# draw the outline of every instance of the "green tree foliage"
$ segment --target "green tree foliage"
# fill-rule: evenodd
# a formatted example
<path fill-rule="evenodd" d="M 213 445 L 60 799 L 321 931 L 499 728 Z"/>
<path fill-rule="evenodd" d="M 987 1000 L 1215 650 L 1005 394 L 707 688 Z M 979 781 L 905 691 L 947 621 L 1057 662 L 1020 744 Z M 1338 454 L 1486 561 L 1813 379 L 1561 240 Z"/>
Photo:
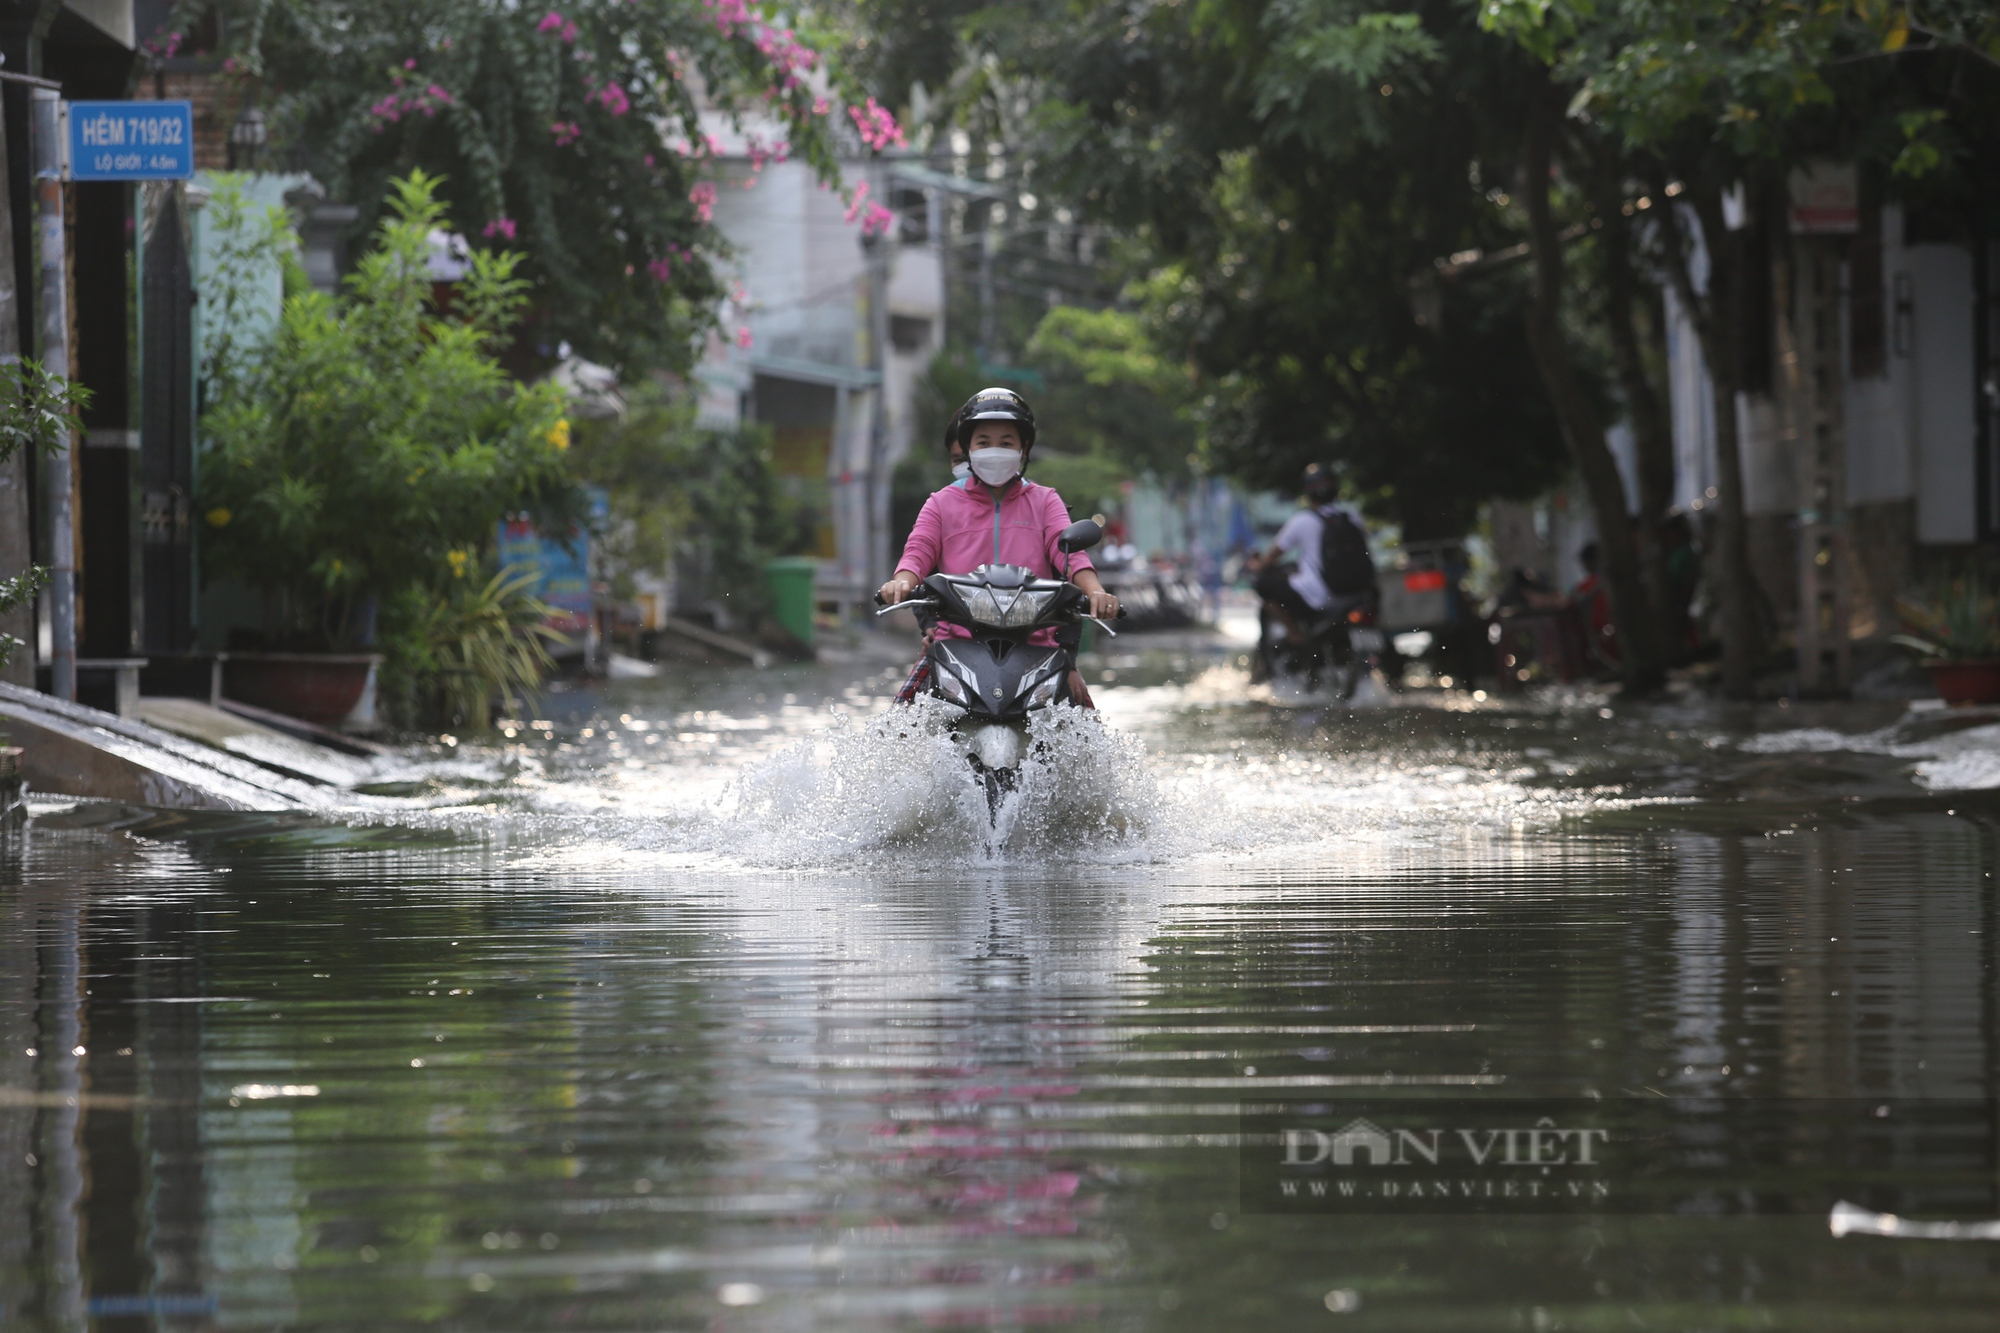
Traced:
<path fill-rule="evenodd" d="M 753 166 L 784 156 L 809 161 L 829 187 L 839 184 L 835 129 L 848 121 L 813 39 L 739 0 L 557 0 L 528 7 L 505 0 L 192 0 L 181 7 L 182 27 L 210 9 L 225 16 L 231 65 L 272 107 L 274 154 L 312 171 L 334 195 L 363 205 L 363 226 L 394 198 L 388 182 L 420 169 L 439 181 L 439 196 L 468 230 L 521 254 L 532 307 L 530 341 L 550 350 L 565 339 L 586 356 L 627 372 L 684 363 L 723 290 L 712 266 L 727 248 L 710 222 L 717 188 L 701 100 L 739 116 L 755 112 L 782 127 L 752 148 Z M 886 144 L 878 123 L 863 138 Z"/>
<path fill-rule="evenodd" d="M 1198 438 L 1191 408 L 1193 383 L 1186 366 L 1168 361 L 1153 342 L 1141 312 L 1111 308 L 1095 310 L 1061 304 L 1048 312 L 1024 348 L 1027 363 L 1042 370 L 1048 388 L 1038 396 L 1050 425 L 1048 444 L 1062 451 L 1116 458 L 1129 468 L 1168 477 L 1186 472 Z"/>
<path fill-rule="evenodd" d="M 977 44 L 995 58 L 960 89 L 962 115 L 981 115 L 994 81 L 1015 80 L 1035 111 L 1026 148 L 1033 187 L 1130 238 L 1135 297 L 1157 360 L 1192 371 L 1189 400 L 1207 464 L 1258 485 L 1290 487 L 1306 462 L 1331 456 L 1360 498 L 1416 536 L 1462 533 L 1485 498 L 1537 494 L 1562 470 L 1561 440 L 1519 331 L 1526 288 L 1518 272 L 1443 292 L 1441 320 L 1418 324 L 1408 281 L 1448 254 L 1508 246 L 1512 224 L 1479 170 L 1493 167 L 1509 106 L 1519 105 L 1518 56 L 1477 28 L 1468 10 L 1442 1 L 1395 13 L 1341 0 L 1296 0 L 1272 6 L 1239 1 L 1140 8 L 1048 2 L 988 8 L 975 26 Z"/>
<path fill-rule="evenodd" d="M 1511 38 L 1542 65 L 1565 98 L 1568 156 L 1609 160 L 1615 185 L 1628 180 L 1677 205 L 1657 211 L 1651 237 L 1697 333 L 1712 382 L 1718 477 L 1711 566 L 1720 609 L 1725 692 L 1741 698 L 1752 694 L 1762 644 L 1750 566 L 1735 404 L 1739 390 L 1762 388 L 1769 350 L 1761 333 L 1766 317 L 1789 318 L 1781 288 L 1767 292 L 1759 275 L 1782 273 L 1788 261 L 1782 238 L 1789 174 L 1815 156 L 1859 162 L 1862 172 L 1889 179 L 1909 200 L 1974 218 L 1988 206 L 1983 195 L 2000 159 L 2000 22 L 1990 5 L 1951 0 L 1906 5 L 1867 0 L 1812 6 L 1765 0 L 1492 0 L 1480 9 L 1482 24 Z M 1706 282 L 1695 281 L 1695 248 L 1706 254 Z"/>
<path fill-rule="evenodd" d="M 576 422 L 572 460 L 582 479 L 606 489 L 611 516 L 598 546 L 603 570 L 617 595 L 630 595 L 633 575 L 673 568 L 689 589 L 722 606 L 736 623 L 754 624 L 766 601 L 763 565 L 770 557 L 802 550 L 811 536 L 800 524 L 810 520 L 786 494 L 772 466 L 768 435 L 762 428 L 720 429 L 697 426 L 692 405 L 654 381 L 636 390 L 623 418 Z"/>
<path fill-rule="evenodd" d="M 372 607 L 380 607 L 392 652 L 434 599 L 478 571 L 503 512 L 537 510 L 549 530 L 569 530 L 578 511 L 564 458 L 569 436 L 561 397 L 554 385 L 521 386 L 495 360 L 524 299 L 516 254 L 475 251 L 449 305 L 440 307 L 427 267 L 429 233 L 449 224 L 431 179 L 416 173 L 395 184 L 393 206 L 339 298 L 304 289 L 287 296 L 273 328 L 253 342 L 242 342 L 210 379 L 200 467 L 204 571 L 238 580 L 264 593 L 270 641 L 313 648 L 347 647 L 367 639 Z M 259 280 L 262 268 L 247 262 L 213 274 L 204 289 L 214 293 Z M 225 187 L 216 202 L 218 225 L 245 210 L 239 193 Z"/>
<path fill-rule="evenodd" d="M 5 463 L 23 449 L 48 455 L 66 447 L 81 428 L 79 413 L 89 405 L 90 391 L 82 385 L 50 374 L 38 360 L 24 359 L 0 365 L 0 463 Z M 49 571 L 43 567 L 33 566 L 0 581 L 0 616 L 8 615 L 27 604 L 48 583 Z M 14 653 L 26 644 L 18 636 L 0 633 L 0 668 L 4 668 Z"/>

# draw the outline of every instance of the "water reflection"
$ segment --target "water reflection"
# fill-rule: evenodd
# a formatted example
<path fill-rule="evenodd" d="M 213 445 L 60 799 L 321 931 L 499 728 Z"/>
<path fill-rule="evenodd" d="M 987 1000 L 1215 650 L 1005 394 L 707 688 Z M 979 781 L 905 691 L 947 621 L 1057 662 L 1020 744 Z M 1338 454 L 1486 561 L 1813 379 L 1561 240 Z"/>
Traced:
<path fill-rule="evenodd" d="M 1092 865 L 1065 858 L 764 869 L 690 860 L 614 820 L 610 859 L 575 825 L 553 832 L 517 812 L 553 796 L 503 796 L 487 814 L 508 837 L 231 820 L 138 823 L 92 811 L 46 815 L 6 847 L 0 942 L 0 1321 L 27 1328 L 468 1327 L 1321 1327 L 1329 1319 L 1381 1327 L 1988 1328 L 2000 1284 L 1990 1247 L 1830 1237 L 1824 1216 L 1272 1216 L 1242 1209 L 1237 1174 L 1240 1112 L 1360 1098 L 1961 1099 L 1981 1131 L 1963 1168 L 1966 1207 L 1995 1208 L 1994 830 L 1988 803 L 1930 798 L 1868 759 L 1759 755 L 1711 746 L 1713 723 L 1599 718 L 1596 709 L 1318 719 L 1197 703 L 1190 686 L 1138 676 L 1107 710 L 1151 747 L 1161 789 L 1232 801 L 1216 850 Z M 713 792 L 811 730 L 804 721 L 737 756 L 583 763 L 549 785 L 643 806 L 688 779 Z M 1868 1174 L 1799 1161 L 1779 1183 L 1802 1200 L 1834 1190 L 1884 1208 L 1916 1200 L 1916 1144 Z M 573 755 L 593 755 L 581 726 L 636 713 L 629 696 L 563 722 Z M 1825 764 L 1863 764 L 1826 796 Z"/>

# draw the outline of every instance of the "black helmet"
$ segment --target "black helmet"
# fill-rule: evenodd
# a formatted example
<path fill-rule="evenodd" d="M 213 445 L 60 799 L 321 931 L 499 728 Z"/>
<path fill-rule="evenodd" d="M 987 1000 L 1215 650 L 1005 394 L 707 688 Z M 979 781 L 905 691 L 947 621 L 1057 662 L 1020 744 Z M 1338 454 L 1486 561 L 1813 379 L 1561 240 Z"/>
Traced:
<path fill-rule="evenodd" d="M 947 455 L 950 455 L 954 447 L 958 445 L 961 420 L 960 415 L 954 414 L 947 424 L 944 434 L 944 443 Z"/>
<path fill-rule="evenodd" d="M 1024 456 L 1033 447 L 1036 437 L 1035 417 L 1022 395 L 1003 387 L 992 387 L 980 391 L 967 400 L 954 419 L 958 440 L 962 446 L 967 443 L 977 420 L 1005 420 L 1016 423 L 1021 436 Z"/>
<path fill-rule="evenodd" d="M 1302 490 L 1308 498 L 1318 501 L 1329 500 L 1339 492 L 1339 480 L 1331 467 L 1315 461 L 1305 468 L 1302 477 Z"/>

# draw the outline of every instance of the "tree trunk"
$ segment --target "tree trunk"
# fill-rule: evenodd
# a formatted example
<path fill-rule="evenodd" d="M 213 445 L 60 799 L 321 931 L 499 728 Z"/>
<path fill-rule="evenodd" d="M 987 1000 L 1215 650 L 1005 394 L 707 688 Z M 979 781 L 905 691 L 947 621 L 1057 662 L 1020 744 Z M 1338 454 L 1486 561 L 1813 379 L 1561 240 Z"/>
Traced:
<path fill-rule="evenodd" d="M 1561 243 L 1550 210 L 1550 168 L 1557 109 L 1551 89 L 1542 88 L 1530 108 L 1519 194 L 1527 216 L 1533 268 L 1532 294 L 1526 330 L 1532 354 L 1555 407 L 1565 443 L 1583 481 L 1596 522 L 1603 573 L 1609 592 L 1623 678 L 1628 694 L 1656 692 L 1665 679 L 1655 617 L 1640 569 L 1623 483 L 1605 438 L 1604 426 L 1577 376 L 1560 328 L 1563 277 Z"/>
<path fill-rule="evenodd" d="M 1642 576 L 1654 613 L 1664 662 L 1685 661 L 1687 633 L 1671 584 L 1662 529 L 1672 503 L 1675 464 L 1670 426 L 1646 367 L 1638 323 L 1638 279 L 1634 268 L 1630 219 L 1624 214 L 1623 179 L 1615 154 L 1597 154 L 1591 165 L 1592 200 L 1601 223 L 1597 239 L 1605 270 L 1607 327 L 1620 389 L 1634 438 L 1639 496 L 1638 557 Z"/>
<path fill-rule="evenodd" d="M 1713 183 L 1691 188 L 1691 202 L 1700 222 L 1710 267 L 1705 292 L 1695 293 L 1687 263 L 1687 243 L 1677 222 L 1669 228 L 1668 256 L 1670 273 L 1697 334 L 1707 367 L 1712 390 L 1717 469 L 1716 496 L 1710 507 L 1714 557 L 1708 562 L 1708 580 L 1716 598 L 1722 643 L 1722 687 L 1725 698 L 1754 699 L 1756 666 L 1761 647 L 1755 583 L 1750 571 L 1740 438 L 1736 411 L 1739 383 L 1744 241 L 1748 232 L 1728 230 L 1723 221 L 1722 187 Z M 1666 215 L 1670 221 L 1677 216 L 1671 208 Z"/>

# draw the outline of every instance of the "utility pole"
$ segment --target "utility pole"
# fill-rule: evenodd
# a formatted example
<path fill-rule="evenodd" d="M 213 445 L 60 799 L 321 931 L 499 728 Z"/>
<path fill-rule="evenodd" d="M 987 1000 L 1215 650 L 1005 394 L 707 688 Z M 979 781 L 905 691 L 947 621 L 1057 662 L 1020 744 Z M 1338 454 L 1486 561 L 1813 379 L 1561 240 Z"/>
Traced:
<path fill-rule="evenodd" d="M 995 304 L 994 273 L 995 257 L 999 248 L 1000 235 L 993 221 L 993 205 L 989 202 L 984 213 L 978 280 L 979 284 L 980 316 L 977 351 L 981 360 L 989 363 L 995 360 L 997 353 L 997 312 Z"/>
<path fill-rule="evenodd" d="M 1810 235 L 1799 242 L 1801 348 L 1800 393 L 1795 415 L 1799 428 L 1803 502 L 1799 516 L 1800 596 L 1797 655 L 1800 692 L 1823 696 L 1844 694 L 1851 685 L 1850 603 L 1844 434 L 1844 373 L 1841 332 L 1842 244 L 1837 238 Z"/>
<path fill-rule="evenodd" d="M 57 89 L 37 86 L 31 90 L 31 143 L 37 210 L 42 318 L 42 364 L 49 375 L 65 383 L 70 378 L 60 100 Z M 58 698 L 73 702 L 76 694 L 76 571 L 72 505 L 74 440 L 47 459 L 47 493 L 50 535 L 52 663 L 51 693 Z"/>
<path fill-rule="evenodd" d="M 893 571 L 888 566 L 893 557 L 889 551 L 889 508 L 891 484 L 887 462 L 888 442 L 887 354 L 890 335 L 888 288 L 894 246 L 900 242 L 900 233 L 886 231 L 877 237 L 863 238 L 868 260 L 868 308 L 870 328 L 870 367 L 875 374 L 874 409 L 871 414 L 865 506 L 867 536 L 861 575 L 865 590 L 887 579 Z"/>
<path fill-rule="evenodd" d="M 1848 237 L 1858 231 L 1858 185 L 1853 164 L 1815 163 L 1789 179 L 1791 261 L 1783 267 L 1797 276 L 1795 282 L 1779 286 L 1783 307 L 1776 312 L 1782 360 L 1789 361 L 1783 387 L 1793 430 L 1800 490 L 1798 522 L 1799 601 L 1796 643 L 1799 692 L 1823 697 L 1845 694 L 1851 686 L 1850 593 L 1844 424 L 1844 399 L 1847 379 L 1842 314 Z"/>
<path fill-rule="evenodd" d="M 33 549 L 30 539 L 30 451 L 22 450 L 0 468 L 0 578 L 15 576 L 33 564 Z M 14 266 L 14 237 L 11 209 L 0 211 L 0 364 L 11 364 L 19 360 L 19 305 Z M 35 681 L 36 630 L 33 601 L 10 617 L 11 624 L 0 624 L 0 632 L 12 633 L 26 643 L 26 649 L 16 654 L 6 669 L 8 682 L 33 689 Z M 0 114 L 0 179 L 6 179 L 7 163 L 4 114 Z"/>

